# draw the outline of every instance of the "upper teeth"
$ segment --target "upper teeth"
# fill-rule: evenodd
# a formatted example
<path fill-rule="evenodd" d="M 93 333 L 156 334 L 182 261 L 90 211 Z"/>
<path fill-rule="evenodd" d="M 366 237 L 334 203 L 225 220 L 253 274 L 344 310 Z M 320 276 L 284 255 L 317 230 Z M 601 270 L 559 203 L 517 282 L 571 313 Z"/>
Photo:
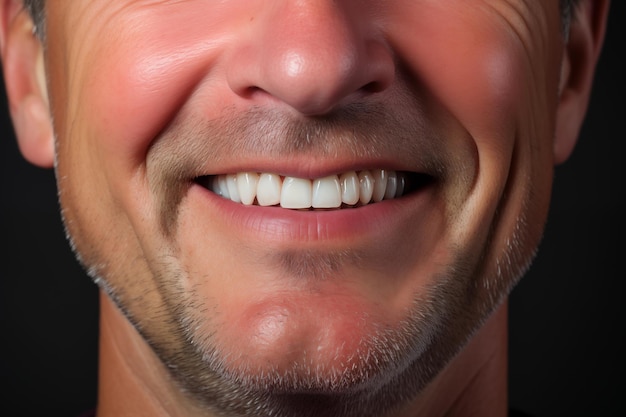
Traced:
<path fill-rule="evenodd" d="M 214 176 L 210 185 L 210 190 L 223 197 L 247 205 L 257 204 L 261 206 L 268 206 L 279 205 L 284 208 L 295 209 L 320 208 L 339 208 L 342 204 L 353 206 L 358 204 L 363 205 L 373 202 L 400 197 L 404 192 L 406 180 L 404 175 L 391 170 L 375 169 L 376 170 L 351 171 L 338 175 L 332 175 L 312 180 L 294 177 L 284 177 L 271 173 L 244 172 Z"/>

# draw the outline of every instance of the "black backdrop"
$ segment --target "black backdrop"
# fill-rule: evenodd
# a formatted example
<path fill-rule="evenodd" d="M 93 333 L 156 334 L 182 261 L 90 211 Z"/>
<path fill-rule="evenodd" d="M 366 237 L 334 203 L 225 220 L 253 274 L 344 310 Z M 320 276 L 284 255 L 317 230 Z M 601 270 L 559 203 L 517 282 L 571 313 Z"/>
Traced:
<path fill-rule="evenodd" d="M 512 406 L 538 417 L 558 416 L 602 417 L 626 415 L 625 278 L 622 267 L 625 245 L 625 135 L 623 131 L 626 68 L 622 60 L 626 17 L 625 1 L 615 0 L 612 5 L 607 42 L 600 61 L 590 108 L 578 146 L 569 162 L 557 168 L 553 203 L 546 233 L 534 266 L 512 294 L 510 305 L 510 401 Z M 29 166 L 18 153 L 6 108 L 6 99 L 0 102 L 0 156 L 2 172 L 0 202 L 0 240 L 2 244 L 0 275 L 0 383 L 0 415 L 10 417 L 76 417 L 96 402 L 98 291 L 74 260 L 63 234 L 59 216 L 52 172 Z"/>

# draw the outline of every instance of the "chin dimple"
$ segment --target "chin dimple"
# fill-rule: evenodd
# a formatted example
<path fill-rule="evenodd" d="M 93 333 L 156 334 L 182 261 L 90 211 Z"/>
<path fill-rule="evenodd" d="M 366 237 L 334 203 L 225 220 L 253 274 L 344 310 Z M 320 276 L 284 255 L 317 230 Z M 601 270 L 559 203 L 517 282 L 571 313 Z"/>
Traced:
<path fill-rule="evenodd" d="M 272 173 L 244 172 L 202 177 L 201 184 L 219 196 L 244 205 L 275 206 L 290 209 L 334 209 L 360 206 L 400 197 L 408 191 L 409 174 L 405 173 L 382 169 L 350 171 L 341 174 L 312 179 L 292 177 L 285 177 Z"/>

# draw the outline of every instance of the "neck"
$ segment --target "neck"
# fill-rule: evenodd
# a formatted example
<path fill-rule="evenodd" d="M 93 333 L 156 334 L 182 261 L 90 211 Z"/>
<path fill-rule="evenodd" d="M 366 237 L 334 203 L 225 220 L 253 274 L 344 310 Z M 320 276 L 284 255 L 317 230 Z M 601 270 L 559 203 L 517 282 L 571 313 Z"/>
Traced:
<path fill-rule="evenodd" d="M 503 417 L 508 415 L 508 302 L 505 301 L 489 318 L 468 343 L 448 364 L 440 373 L 404 412 L 397 417 L 414 417 L 418 416 L 441 417 Z"/>
<path fill-rule="evenodd" d="M 142 337 L 108 297 L 101 292 L 100 297 L 100 328 L 98 394 L 97 417 L 175 417 L 208 416 L 193 409 L 189 402 L 177 388 L 171 378 L 166 368 Z"/>
<path fill-rule="evenodd" d="M 211 417 L 212 413 L 195 408 L 173 382 L 167 370 L 152 350 L 123 315 L 105 295 L 101 295 L 99 370 L 97 417 L 149 416 L 154 417 Z M 507 303 L 504 303 L 489 319 L 465 347 L 415 400 L 395 417 L 435 416 L 456 417 L 502 417 L 507 415 Z"/>

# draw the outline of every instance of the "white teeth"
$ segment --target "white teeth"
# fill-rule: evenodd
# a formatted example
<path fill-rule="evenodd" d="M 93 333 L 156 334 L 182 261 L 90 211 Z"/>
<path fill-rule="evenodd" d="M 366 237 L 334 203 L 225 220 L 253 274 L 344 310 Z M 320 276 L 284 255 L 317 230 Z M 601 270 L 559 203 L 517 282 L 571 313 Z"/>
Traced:
<path fill-rule="evenodd" d="M 365 170 L 359 172 L 349 171 L 339 175 L 333 175 L 312 180 L 285 176 L 283 180 L 278 174 L 268 173 L 244 172 L 214 176 L 210 185 L 210 189 L 219 195 L 230 200 L 247 205 L 257 204 L 261 206 L 272 206 L 279 205 L 284 208 L 292 209 L 325 208 L 339 208 L 344 204 L 349 206 L 364 205 L 374 202 L 401 197 L 406 189 L 406 177 L 391 170 L 376 169 L 371 171 Z"/>
<path fill-rule="evenodd" d="M 312 191 L 312 199 L 311 203 L 313 208 L 333 208 L 340 207 L 342 199 L 341 196 L 341 186 L 338 177 L 334 175 L 313 180 Z"/>
<path fill-rule="evenodd" d="M 281 195 L 282 183 L 280 176 L 268 173 L 262 173 L 260 176 L 257 186 L 257 196 L 256 196 L 258 204 L 262 206 L 270 206 L 279 204 Z"/>
<path fill-rule="evenodd" d="M 237 174 L 236 179 L 237 187 L 240 198 L 242 203 L 246 205 L 252 205 L 257 193 L 257 185 L 259 178 L 259 174 L 252 172 L 243 172 Z"/>
<path fill-rule="evenodd" d="M 357 175 L 355 171 L 350 171 L 340 176 L 341 190 L 341 201 L 348 205 L 352 205 L 356 204 L 359 200 L 359 180 Z"/>
<path fill-rule="evenodd" d="M 284 208 L 298 209 L 311 208 L 312 192 L 312 185 L 310 180 L 292 177 L 285 177 L 283 181 L 283 185 L 281 193 L 280 205 Z"/>
<path fill-rule="evenodd" d="M 386 170 L 378 169 L 374 169 L 372 173 L 374 180 L 374 186 L 373 190 L 372 199 L 374 202 L 378 202 L 382 201 L 385 195 L 387 184 L 387 179 L 388 175 Z"/>
<path fill-rule="evenodd" d="M 384 196 L 384 199 L 391 199 L 395 197 L 397 188 L 397 176 L 395 172 L 396 171 L 387 171 L 388 175 L 387 180 L 387 184 Z"/>
<path fill-rule="evenodd" d="M 231 200 L 235 202 L 241 202 L 241 201 L 238 190 L 237 183 L 237 175 L 235 174 L 228 174 L 226 177 L 226 181 L 227 191 Z"/>
<path fill-rule="evenodd" d="M 370 202 L 373 194 L 374 184 L 374 179 L 370 171 L 365 170 L 360 172 L 358 176 L 359 178 L 359 187 L 360 185 L 359 192 L 360 192 L 359 199 L 362 204 L 366 204 Z"/>
<path fill-rule="evenodd" d="M 220 175 L 215 177 L 214 176 L 212 183 L 212 190 L 222 197 L 229 199 L 230 197 L 229 193 L 228 192 L 228 188 L 226 182 L 226 176 L 224 175 Z"/>

